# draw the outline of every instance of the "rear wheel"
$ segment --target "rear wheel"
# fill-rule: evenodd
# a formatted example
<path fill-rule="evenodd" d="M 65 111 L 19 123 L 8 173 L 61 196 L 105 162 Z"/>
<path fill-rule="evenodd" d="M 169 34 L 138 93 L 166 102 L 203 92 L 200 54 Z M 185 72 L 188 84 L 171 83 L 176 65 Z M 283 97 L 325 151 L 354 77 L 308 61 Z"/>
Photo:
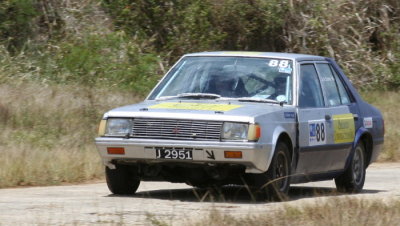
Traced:
<path fill-rule="evenodd" d="M 268 171 L 262 174 L 253 174 L 253 182 L 257 189 L 259 193 L 261 193 L 263 197 L 267 198 L 269 200 L 279 201 L 286 200 L 287 198 L 290 185 L 290 158 L 289 149 L 287 145 L 283 142 L 279 142 L 276 147 L 275 153 L 269 168 Z"/>
<path fill-rule="evenodd" d="M 357 193 L 361 191 L 365 182 L 366 166 L 365 150 L 363 142 L 359 142 L 356 147 L 354 153 L 350 166 L 346 170 L 343 174 L 336 178 L 335 179 L 335 183 L 338 191 L 342 192 Z"/>
<path fill-rule="evenodd" d="M 140 183 L 140 179 L 137 176 L 137 171 L 135 167 L 133 167 L 125 165 L 116 165 L 116 169 L 111 169 L 105 166 L 106 180 L 109 189 L 113 194 L 122 195 L 130 195 L 134 194 L 137 190 Z"/>

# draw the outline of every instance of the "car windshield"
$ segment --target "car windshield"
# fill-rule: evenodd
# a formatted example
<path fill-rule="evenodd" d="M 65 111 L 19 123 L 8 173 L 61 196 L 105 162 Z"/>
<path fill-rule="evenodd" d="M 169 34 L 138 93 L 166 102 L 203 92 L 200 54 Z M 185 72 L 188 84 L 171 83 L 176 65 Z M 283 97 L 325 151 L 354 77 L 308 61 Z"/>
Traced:
<path fill-rule="evenodd" d="M 271 58 L 241 57 L 224 57 L 219 56 L 213 57 L 208 57 L 191 56 L 185 57 L 177 64 L 170 71 L 149 97 L 150 99 L 189 98 L 194 98 L 198 99 L 203 98 L 213 99 L 222 98 L 253 98 L 254 100 L 261 99 L 269 99 L 288 103 L 292 103 L 292 73 L 293 67 L 292 60 Z"/>

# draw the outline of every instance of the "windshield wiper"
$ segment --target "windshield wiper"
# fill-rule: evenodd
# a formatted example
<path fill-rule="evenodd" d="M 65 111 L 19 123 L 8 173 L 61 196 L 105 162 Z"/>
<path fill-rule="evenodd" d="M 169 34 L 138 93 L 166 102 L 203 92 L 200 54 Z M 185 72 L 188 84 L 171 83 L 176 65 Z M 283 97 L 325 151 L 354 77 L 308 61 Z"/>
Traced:
<path fill-rule="evenodd" d="M 217 99 L 221 98 L 221 96 L 217 94 L 207 93 L 182 93 L 175 96 L 164 96 L 154 99 L 157 100 L 167 100 L 177 98 L 192 98 L 203 99 L 201 98 L 208 99 Z"/>
<path fill-rule="evenodd" d="M 284 104 L 288 102 L 284 101 L 278 101 L 271 99 L 254 98 L 244 97 L 240 97 L 242 98 L 237 98 L 238 101 L 245 102 L 256 102 L 267 103 L 271 103 L 278 104 L 282 106 Z"/>
<path fill-rule="evenodd" d="M 168 100 L 171 99 L 178 98 L 178 96 L 161 96 L 163 97 L 155 98 L 156 101 Z"/>

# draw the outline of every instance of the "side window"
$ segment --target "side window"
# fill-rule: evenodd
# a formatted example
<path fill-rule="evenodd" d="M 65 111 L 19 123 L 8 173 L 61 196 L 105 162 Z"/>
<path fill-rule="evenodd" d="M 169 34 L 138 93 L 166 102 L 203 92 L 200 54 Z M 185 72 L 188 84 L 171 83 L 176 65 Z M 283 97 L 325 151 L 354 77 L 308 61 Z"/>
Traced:
<path fill-rule="evenodd" d="M 351 100 L 346 90 L 342 81 L 334 70 L 331 68 L 337 83 L 341 99 L 342 104 L 350 104 Z"/>
<path fill-rule="evenodd" d="M 301 65 L 300 70 L 300 78 L 299 101 L 299 107 L 322 107 L 325 105 L 324 104 L 321 87 L 319 82 L 317 73 L 315 68 L 313 64 L 304 64 L 306 65 Z"/>
<path fill-rule="evenodd" d="M 320 76 L 322 87 L 325 92 L 327 102 L 328 106 L 334 106 L 339 105 L 341 104 L 341 100 L 336 82 L 330 66 L 327 64 L 318 63 L 316 66 Z"/>

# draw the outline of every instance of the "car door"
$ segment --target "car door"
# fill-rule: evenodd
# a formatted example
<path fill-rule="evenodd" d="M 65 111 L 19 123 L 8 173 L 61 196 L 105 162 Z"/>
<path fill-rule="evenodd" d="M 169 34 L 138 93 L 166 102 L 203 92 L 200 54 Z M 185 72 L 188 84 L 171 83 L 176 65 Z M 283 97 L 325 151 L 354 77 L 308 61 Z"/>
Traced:
<path fill-rule="evenodd" d="M 349 97 L 342 92 L 343 85 L 328 62 L 316 62 L 315 65 L 319 75 L 323 92 L 324 93 L 326 108 L 326 117 L 331 119 L 326 121 L 334 125 L 332 126 L 333 132 L 333 142 L 325 148 L 330 149 L 330 160 L 331 160 L 328 171 L 344 169 L 346 160 L 351 150 L 355 134 L 355 124 L 353 111 L 351 102 Z"/>
<path fill-rule="evenodd" d="M 303 174 L 314 174 L 321 173 L 343 169 L 351 147 L 351 143 L 354 137 L 354 122 L 353 117 L 347 105 L 343 105 L 338 89 L 335 78 L 330 70 L 330 66 L 326 63 L 317 63 L 313 62 L 300 64 L 299 76 L 298 103 L 298 108 L 297 112 L 299 129 L 298 130 L 299 158 L 296 172 Z"/>

